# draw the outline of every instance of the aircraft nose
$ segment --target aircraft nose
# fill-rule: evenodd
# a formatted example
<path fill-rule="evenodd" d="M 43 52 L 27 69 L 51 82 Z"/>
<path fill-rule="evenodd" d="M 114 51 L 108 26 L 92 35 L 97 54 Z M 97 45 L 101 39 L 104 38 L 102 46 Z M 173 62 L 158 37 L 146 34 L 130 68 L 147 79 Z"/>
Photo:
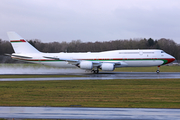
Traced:
<path fill-rule="evenodd" d="M 174 57 L 170 55 L 169 59 L 168 60 L 167 64 L 172 62 L 175 61 L 175 57 Z"/>
<path fill-rule="evenodd" d="M 172 56 L 173 62 L 175 59 L 176 58 Z"/>
<path fill-rule="evenodd" d="M 174 62 L 175 58 L 176 57 L 174 57 L 170 55 L 170 58 L 173 59 Z"/>

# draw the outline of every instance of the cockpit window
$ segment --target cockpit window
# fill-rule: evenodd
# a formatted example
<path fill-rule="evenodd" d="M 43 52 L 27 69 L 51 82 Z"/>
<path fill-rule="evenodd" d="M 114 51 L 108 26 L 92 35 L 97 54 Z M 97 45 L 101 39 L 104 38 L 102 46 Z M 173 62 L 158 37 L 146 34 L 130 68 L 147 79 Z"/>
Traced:
<path fill-rule="evenodd" d="M 163 51 L 161 51 L 161 53 L 166 53 Z"/>

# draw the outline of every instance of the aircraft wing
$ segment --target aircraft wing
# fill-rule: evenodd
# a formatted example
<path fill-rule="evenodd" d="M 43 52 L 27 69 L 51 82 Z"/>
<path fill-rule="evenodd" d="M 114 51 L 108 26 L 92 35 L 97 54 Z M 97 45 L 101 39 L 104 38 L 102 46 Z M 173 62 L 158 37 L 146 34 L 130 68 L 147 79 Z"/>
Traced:
<path fill-rule="evenodd" d="M 69 62 L 67 63 L 74 65 L 78 65 L 80 62 L 80 60 L 66 59 L 64 59 L 52 57 L 42 56 L 45 58 L 57 60 Z"/>
<path fill-rule="evenodd" d="M 52 57 L 42 56 L 45 58 L 57 60 L 64 61 L 68 62 L 68 64 L 76 65 L 76 66 L 80 64 L 81 61 L 89 61 L 87 60 L 82 60 L 68 59 L 64 59 Z M 102 65 L 103 62 L 99 61 L 91 61 L 93 65 L 93 67 L 97 67 Z M 124 62 L 105 62 L 107 63 L 111 63 L 115 65 L 124 65 Z"/>
<path fill-rule="evenodd" d="M 47 58 L 57 60 L 64 61 L 68 62 L 68 64 L 76 65 L 80 64 L 81 61 L 88 61 L 86 60 L 80 60 L 68 59 L 64 59 L 52 57 L 42 56 L 45 58 Z M 92 61 L 94 68 L 96 66 L 100 66 L 101 64 L 101 62 L 96 61 Z"/>

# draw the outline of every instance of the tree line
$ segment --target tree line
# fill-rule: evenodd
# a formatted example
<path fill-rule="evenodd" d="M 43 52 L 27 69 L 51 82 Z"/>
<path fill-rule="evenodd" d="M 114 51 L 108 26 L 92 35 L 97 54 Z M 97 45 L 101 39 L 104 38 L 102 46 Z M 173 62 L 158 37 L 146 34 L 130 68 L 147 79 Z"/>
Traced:
<path fill-rule="evenodd" d="M 173 40 L 169 39 L 162 38 L 158 40 L 155 40 L 151 38 L 147 39 L 143 38 L 145 39 L 132 39 L 126 40 L 128 39 L 122 40 L 114 40 L 99 42 L 100 41 L 92 42 L 83 42 L 80 40 L 73 40 L 70 42 L 64 42 L 66 41 L 60 42 L 54 42 L 44 43 L 37 39 L 29 40 L 28 41 L 28 42 L 39 50 L 39 51 L 49 53 L 68 52 L 98 52 L 112 50 L 132 49 L 159 49 L 163 50 L 168 53 L 175 57 L 178 60 L 180 60 L 180 44 L 175 43 Z M 9 41 L 1 40 L 0 38 L 0 56 L 1 54 L 0 60 L 2 63 L 2 59 L 3 60 L 6 62 L 12 62 L 12 60 L 11 59 L 7 57 L 2 56 L 2 55 L 7 54 L 11 54 L 14 52 L 12 47 Z M 8 58 L 8 61 L 5 60 L 5 57 L 6 59 Z"/>

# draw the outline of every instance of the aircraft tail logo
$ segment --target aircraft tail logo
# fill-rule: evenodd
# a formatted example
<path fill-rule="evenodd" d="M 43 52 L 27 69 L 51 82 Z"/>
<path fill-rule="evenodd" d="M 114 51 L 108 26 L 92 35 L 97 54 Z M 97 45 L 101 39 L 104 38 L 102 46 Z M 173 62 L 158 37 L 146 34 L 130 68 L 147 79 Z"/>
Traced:
<path fill-rule="evenodd" d="M 26 53 L 38 53 L 39 51 L 35 48 L 23 38 L 20 36 L 15 32 L 7 32 L 7 34 L 9 38 L 15 53 L 19 54 Z"/>

